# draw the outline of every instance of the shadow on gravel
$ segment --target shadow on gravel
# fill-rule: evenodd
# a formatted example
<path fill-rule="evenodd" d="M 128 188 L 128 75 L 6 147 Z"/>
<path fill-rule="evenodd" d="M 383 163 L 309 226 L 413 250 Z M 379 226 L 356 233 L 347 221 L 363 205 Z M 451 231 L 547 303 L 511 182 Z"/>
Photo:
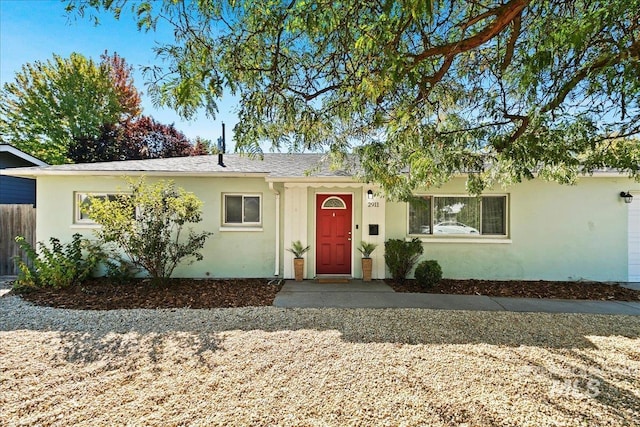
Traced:
<path fill-rule="evenodd" d="M 193 346 L 215 351 L 218 345 L 215 336 L 221 332 L 238 330 L 243 331 L 259 330 L 269 332 L 309 330 L 326 331 L 338 331 L 344 341 L 358 343 L 441 344 L 486 344 L 504 346 L 532 346 L 550 348 L 595 348 L 588 336 L 621 336 L 629 338 L 640 338 L 640 317 L 604 315 L 457 311 L 413 309 L 285 309 L 269 307 L 200 310 L 192 309 L 83 311 L 34 306 L 14 297 L 0 299 L 0 331 L 30 330 L 45 331 L 58 331 L 67 334 L 75 343 L 71 343 L 70 357 L 82 357 L 82 347 L 93 347 L 95 343 L 106 341 L 106 351 L 117 351 L 130 343 L 117 341 L 116 336 L 131 333 L 147 336 L 185 333 L 191 337 Z"/>
<path fill-rule="evenodd" d="M 192 333 L 186 332 L 150 333 L 141 335 L 134 332 L 125 334 L 105 333 L 97 331 L 92 333 L 86 332 L 60 332 L 60 355 L 66 362 L 75 363 L 90 363 L 103 362 L 102 370 L 116 370 L 121 369 L 123 364 L 133 363 L 132 354 L 137 359 L 141 358 L 147 361 L 147 366 L 155 370 L 158 363 L 169 354 L 180 354 L 180 362 L 190 359 L 199 365 L 209 365 L 205 356 L 206 352 L 214 352 L 219 350 L 220 340 L 215 333 Z"/>

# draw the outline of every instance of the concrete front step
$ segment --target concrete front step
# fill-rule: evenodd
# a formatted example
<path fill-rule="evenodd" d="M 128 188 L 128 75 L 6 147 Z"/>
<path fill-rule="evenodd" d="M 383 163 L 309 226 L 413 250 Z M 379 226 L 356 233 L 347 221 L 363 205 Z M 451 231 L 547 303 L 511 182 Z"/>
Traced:
<path fill-rule="evenodd" d="M 359 279 L 353 279 L 346 283 L 338 283 L 334 282 L 328 283 L 321 283 L 314 280 L 307 280 L 300 282 L 289 280 L 285 281 L 281 292 L 287 293 L 292 292 L 373 292 L 379 292 L 394 293 L 393 289 L 381 280 L 374 280 L 370 282 L 364 282 Z"/>

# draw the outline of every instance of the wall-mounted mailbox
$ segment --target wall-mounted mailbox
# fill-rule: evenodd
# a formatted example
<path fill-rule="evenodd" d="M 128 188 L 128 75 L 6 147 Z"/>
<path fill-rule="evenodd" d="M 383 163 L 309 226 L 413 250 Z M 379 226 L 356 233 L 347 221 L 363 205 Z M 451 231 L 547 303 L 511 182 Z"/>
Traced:
<path fill-rule="evenodd" d="M 375 236 L 379 235 L 379 225 L 377 224 L 369 224 L 369 233 L 367 233 L 371 236 Z"/>

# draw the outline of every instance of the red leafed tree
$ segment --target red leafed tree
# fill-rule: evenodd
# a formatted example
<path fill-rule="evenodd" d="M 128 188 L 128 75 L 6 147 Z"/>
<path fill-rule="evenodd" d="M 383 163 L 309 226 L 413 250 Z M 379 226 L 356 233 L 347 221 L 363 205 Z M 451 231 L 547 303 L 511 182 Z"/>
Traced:
<path fill-rule="evenodd" d="M 121 57 L 115 52 L 110 56 L 106 50 L 101 56 L 101 65 L 108 67 L 110 77 L 117 94 L 119 102 L 124 111 L 124 115 L 123 120 L 128 120 L 140 115 L 142 111 L 141 102 L 141 94 L 134 85 L 132 73 L 132 67 L 126 63 L 125 59 Z"/>
<path fill-rule="evenodd" d="M 194 154 L 194 148 L 186 136 L 172 125 L 165 125 L 148 116 L 141 116 L 133 121 L 123 124 L 120 140 L 126 159 L 141 159 L 174 157 L 189 156 Z"/>
<path fill-rule="evenodd" d="M 158 122 L 151 117 L 141 115 L 141 93 L 135 87 L 132 74 L 132 67 L 127 64 L 125 60 L 116 53 L 109 55 L 106 50 L 101 56 L 100 66 L 108 71 L 109 81 L 121 107 L 121 114 L 117 123 L 103 123 L 100 127 L 100 134 L 91 135 L 75 138 L 68 148 L 67 157 L 76 163 L 124 160 L 175 157 L 205 154 L 205 147 L 201 145 L 197 150 L 182 132 L 178 131 L 173 125 L 166 125 Z"/>
<path fill-rule="evenodd" d="M 74 139 L 68 148 L 67 157 L 71 159 L 76 163 L 88 163 L 104 161 L 126 160 L 126 157 L 120 136 L 121 130 L 118 124 L 105 124 L 101 126 L 99 135 L 95 137 L 82 137 Z"/>
<path fill-rule="evenodd" d="M 194 142 L 193 153 L 192 155 L 196 156 L 213 154 L 212 149 L 212 145 L 211 141 L 198 136 Z"/>

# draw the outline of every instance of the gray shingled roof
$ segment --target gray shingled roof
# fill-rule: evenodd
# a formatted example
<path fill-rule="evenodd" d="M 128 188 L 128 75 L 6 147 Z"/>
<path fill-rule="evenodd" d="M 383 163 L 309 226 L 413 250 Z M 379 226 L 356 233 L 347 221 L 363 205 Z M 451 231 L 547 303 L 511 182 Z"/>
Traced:
<path fill-rule="evenodd" d="M 218 155 L 199 156 L 172 158 L 73 164 L 5 169 L 0 172 L 4 175 L 26 176 L 75 174 L 80 175 L 130 174 L 183 175 L 250 175 L 263 176 L 270 180 L 281 178 L 285 179 L 306 178 L 339 178 L 352 179 L 355 173 L 360 171 L 354 157 L 350 157 L 346 166 L 341 169 L 334 169 L 327 154 L 303 153 L 266 153 L 263 159 L 255 158 L 239 154 L 226 154 L 222 157 L 225 167 L 218 165 Z M 618 171 L 609 169 L 602 169 L 594 172 L 593 176 L 625 175 Z"/>
<path fill-rule="evenodd" d="M 352 173 L 347 169 L 335 170 L 331 167 L 331 162 L 325 154 L 295 153 L 266 153 L 263 159 L 249 157 L 245 155 L 235 154 L 226 154 L 222 157 L 225 167 L 218 165 L 218 155 L 199 156 L 172 158 L 72 164 L 48 166 L 33 168 L 17 168 L 12 171 L 17 174 L 24 175 L 64 174 L 69 173 L 85 174 L 111 172 L 115 174 L 120 173 L 145 172 L 149 173 L 188 174 L 200 175 L 205 174 L 255 174 L 274 178 L 281 177 L 285 178 L 304 177 L 351 177 Z"/>

